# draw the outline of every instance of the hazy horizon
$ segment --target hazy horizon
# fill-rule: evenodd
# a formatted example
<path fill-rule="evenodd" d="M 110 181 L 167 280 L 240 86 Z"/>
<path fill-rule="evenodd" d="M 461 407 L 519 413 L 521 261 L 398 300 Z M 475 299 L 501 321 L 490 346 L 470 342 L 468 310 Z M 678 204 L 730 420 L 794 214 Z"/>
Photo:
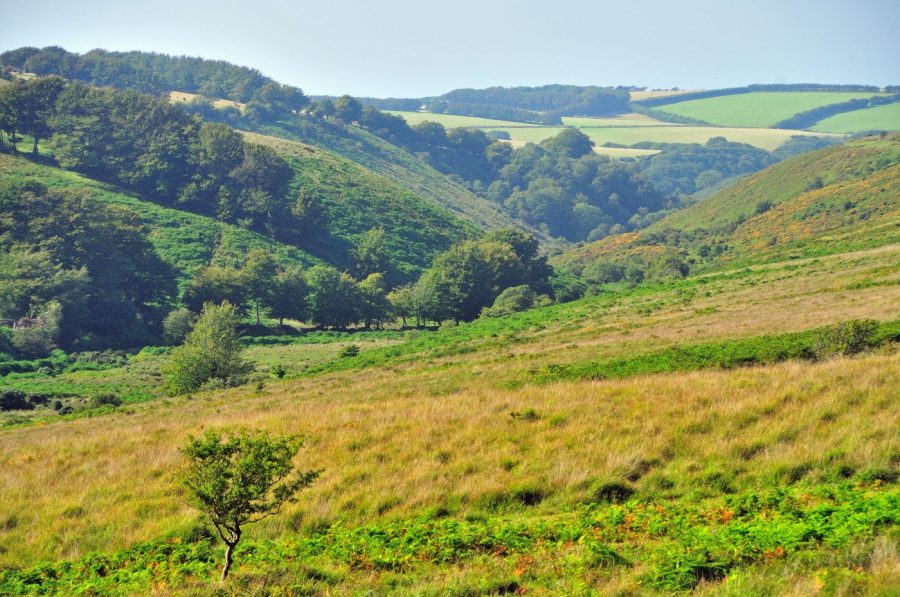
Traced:
<path fill-rule="evenodd" d="M 7 21 L 0 51 L 25 46 L 57 45 L 80 53 L 96 48 L 121 51 L 139 50 L 224 60 L 257 69 L 278 81 L 299 86 L 308 94 L 407 97 L 439 95 L 455 88 L 554 84 L 633 85 L 654 88 L 717 88 L 759 83 L 847 83 L 883 85 L 900 84 L 900 35 L 900 4 L 892 0 L 866 0 L 859 2 L 799 0 L 788 4 L 772 0 L 724 2 L 692 0 L 675 4 L 658 1 L 630 4 L 564 1 L 550 7 L 538 1 L 454 2 L 452 12 L 406 0 L 396 2 L 283 5 L 279 2 L 255 2 L 253 13 L 237 2 L 194 2 L 182 5 L 174 1 L 116 3 L 108 0 L 0 2 Z"/>

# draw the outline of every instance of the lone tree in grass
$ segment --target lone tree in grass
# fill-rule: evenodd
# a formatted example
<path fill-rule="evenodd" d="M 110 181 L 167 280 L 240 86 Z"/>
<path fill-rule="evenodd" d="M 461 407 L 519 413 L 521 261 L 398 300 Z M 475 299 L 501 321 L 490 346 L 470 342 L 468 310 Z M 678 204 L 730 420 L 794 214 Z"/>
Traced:
<path fill-rule="evenodd" d="M 242 535 L 244 526 L 277 514 L 284 504 L 295 501 L 298 492 L 312 483 L 319 475 L 318 471 L 297 472 L 292 462 L 302 444 L 297 436 L 273 437 L 261 432 L 253 433 L 245 432 L 223 436 L 211 431 L 199 438 L 194 438 L 181 450 L 189 462 L 184 481 L 191 494 L 194 504 L 209 517 L 226 546 L 225 561 L 221 576 L 222 582 L 226 579 L 233 561 L 234 550 Z"/>
<path fill-rule="evenodd" d="M 226 301 L 219 305 L 205 302 L 202 313 L 187 336 L 183 345 L 173 350 L 169 359 L 163 369 L 166 389 L 170 394 L 180 394 L 196 390 L 209 381 L 217 380 L 226 386 L 238 385 L 252 367 L 241 358 L 242 347 L 240 344 L 237 330 L 238 316 L 235 306 Z"/>

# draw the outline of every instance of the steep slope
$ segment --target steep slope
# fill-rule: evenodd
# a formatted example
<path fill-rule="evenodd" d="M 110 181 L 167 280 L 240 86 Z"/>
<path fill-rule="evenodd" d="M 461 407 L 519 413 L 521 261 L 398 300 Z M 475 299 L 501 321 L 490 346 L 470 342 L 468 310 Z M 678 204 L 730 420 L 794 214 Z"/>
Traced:
<path fill-rule="evenodd" d="M 52 188 L 69 189 L 76 192 L 84 192 L 104 203 L 127 208 L 140 216 L 149 229 L 149 237 L 160 256 L 177 270 L 180 283 L 184 284 L 198 268 L 210 264 L 234 266 L 240 265 L 248 252 L 256 247 L 270 249 L 282 263 L 306 266 L 322 263 L 319 259 L 297 248 L 282 244 L 248 230 L 196 214 L 163 207 L 117 190 L 110 186 L 68 171 L 37 164 L 24 158 L 0 154 L 0 179 L 32 179 Z"/>
<path fill-rule="evenodd" d="M 436 170 L 423 160 L 367 131 L 355 126 L 344 127 L 331 123 L 312 123 L 299 119 L 295 121 L 280 122 L 278 126 L 260 126 L 258 132 L 323 148 L 357 163 L 432 202 L 482 229 L 491 229 L 511 227 L 527 230 L 543 241 L 549 240 L 543 233 L 509 216 L 496 204 L 471 192 L 462 185 Z"/>
<path fill-rule="evenodd" d="M 310 242 L 309 250 L 320 257 L 342 267 L 350 267 L 347 251 L 361 234 L 372 228 L 384 228 L 386 248 L 397 268 L 400 279 L 407 280 L 417 275 L 429 265 L 434 255 L 457 241 L 477 234 L 478 228 L 431 201 L 427 200 L 354 162 L 316 147 L 276 137 L 245 132 L 244 136 L 250 142 L 271 147 L 288 160 L 296 173 L 292 188 L 310 193 L 320 201 L 327 212 L 329 237 Z"/>
<path fill-rule="evenodd" d="M 578 270 L 599 259 L 623 262 L 632 259 L 651 260 L 663 254 L 677 254 L 699 266 L 708 268 L 721 263 L 765 261 L 781 257 L 794 258 L 890 244 L 900 240 L 900 135 L 895 134 L 858 140 L 792 158 L 747 177 L 718 193 L 660 220 L 639 233 L 612 236 L 574 250 L 557 258 L 557 263 Z"/>

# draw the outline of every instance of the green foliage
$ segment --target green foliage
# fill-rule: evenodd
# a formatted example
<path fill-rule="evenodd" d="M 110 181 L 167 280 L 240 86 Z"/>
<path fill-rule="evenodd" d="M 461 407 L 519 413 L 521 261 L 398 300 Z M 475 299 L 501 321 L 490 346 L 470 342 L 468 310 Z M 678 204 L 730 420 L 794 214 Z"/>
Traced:
<path fill-rule="evenodd" d="M 232 560 L 232 551 L 241 538 L 244 526 L 276 514 L 285 503 L 295 501 L 297 492 L 310 485 L 320 473 L 315 471 L 296 473 L 292 462 L 302 444 L 297 437 L 274 438 L 262 433 L 223 435 L 210 431 L 200 438 L 193 438 L 182 450 L 188 462 L 188 468 L 184 476 L 184 481 L 196 506 L 208 516 L 227 547 L 226 560 L 221 579 L 226 579 Z"/>
<path fill-rule="evenodd" d="M 577 586 L 600 567 L 625 575 L 638 569 L 636 580 L 641 591 L 667 594 L 692 589 L 703 580 L 716 581 L 778 560 L 817 577 L 823 569 L 837 575 L 842 569 L 840 555 L 864 539 L 887 534 L 899 523 L 900 496 L 895 488 L 877 489 L 847 483 L 750 492 L 708 501 L 629 500 L 621 504 L 592 503 L 546 517 L 522 508 L 529 496 L 523 491 L 517 513 L 465 520 L 453 518 L 420 518 L 349 528 L 338 523 L 306 537 L 250 542 L 236 551 L 250 575 L 270 574 L 281 565 L 292 571 L 280 581 L 307 576 L 303 570 L 342 567 L 346 572 L 335 578 L 317 572 L 315 590 L 378 588 L 371 579 L 400 574 L 419 580 L 474 562 L 508 563 L 511 568 L 533 558 L 554 558 L 561 566 L 519 575 L 517 588 Z M 142 544 L 116 553 L 87 556 L 76 562 L 47 563 L 28 569 L 0 570 L 0 591 L 12 593 L 71 593 L 77 590 L 147 592 L 154 583 L 164 582 L 183 587 L 193 579 L 210 577 L 219 556 L 206 539 L 190 541 L 164 540 Z M 497 583 L 498 570 L 493 570 L 490 578 Z"/>
<path fill-rule="evenodd" d="M 338 356 L 341 358 L 350 358 L 358 356 L 360 352 L 359 346 L 354 344 L 350 344 L 342 348 Z"/>
<path fill-rule="evenodd" d="M 0 186 L 0 245 L 4 250 L 4 257 L 0 259 L 0 270 L 11 271 L 12 277 L 3 283 L 4 317 L 33 319 L 13 341 L 26 354 L 45 354 L 55 341 L 66 348 L 112 345 L 127 346 L 146 341 L 156 330 L 175 293 L 174 272 L 159 256 L 147 237 L 147 230 L 137 214 L 124 209 L 109 207 L 80 192 L 51 189 L 39 183 L 12 178 L 4 180 Z"/>
<path fill-rule="evenodd" d="M 873 347 L 877 342 L 877 336 L 880 329 L 879 322 L 872 320 L 850 320 L 827 327 L 820 331 L 814 340 L 812 350 L 818 358 L 856 354 Z"/>
<path fill-rule="evenodd" d="M 216 381 L 226 386 L 235 385 L 242 382 L 245 375 L 252 367 L 242 359 L 242 348 L 237 334 L 238 317 L 236 308 L 226 301 L 219 305 L 207 303 L 183 345 L 172 351 L 166 364 L 163 369 L 166 389 L 170 394 L 181 394 L 196 390 L 210 381 Z"/>
<path fill-rule="evenodd" d="M 271 252 L 258 249 L 250 252 L 240 271 L 246 297 L 255 305 L 256 324 L 260 325 L 260 310 L 270 304 L 274 297 L 278 264 Z"/>
<path fill-rule="evenodd" d="M 492 317 L 498 317 L 525 310 L 534 307 L 538 299 L 538 295 L 528 285 L 521 285 L 508 288 L 502 291 L 497 297 L 491 307 L 485 308 L 482 312 L 481 316 Z"/>
<path fill-rule="evenodd" d="M 40 75 L 53 74 L 99 86 L 112 86 L 156 94 L 174 90 L 194 93 L 213 98 L 228 98 L 238 102 L 254 102 L 277 115 L 288 114 L 305 106 L 308 100 L 299 88 L 280 85 L 253 69 L 218 61 L 185 56 L 176 56 L 138 51 L 118 52 L 96 49 L 83 54 L 70 52 L 58 47 L 21 48 L 0 54 L 0 63 Z"/>
<path fill-rule="evenodd" d="M 373 228 L 362 235 L 351 253 L 355 263 L 355 271 L 358 278 L 363 279 L 371 274 L 387 272 L 390 266 L 385 243 L 385 232 L 383 228 Z"/>
<path fill-rule="evenodd" d="M 283 326 L 283 319 L 288 318 L 298 320 L 305 320 L 308 315 L 308 306 L 307 301 L 309 293 L 309 286 L 302 270 L 296 267 L 292 267 L 279 272 L 275 278 L 273 287 L 265 305 L 269 310 L 271 315 L 279 319 L 279 324 Z"/>
<path fill-rule="evenodd" d="M 317 266 L 310 269 L 307 273 L 307 280 L 310 286 L 309 305 L 309 320 L 320 327 L 344 328 L 360 320 L 360 298 L 358 286 L 355 280 L 346 273 L 342 273 L 331 267 L 325 266 Z"/>
<path fill-rule="evenodd" d="M 648 374 L 687 371 L 710 368 L 726 369 L 743 366 L 771 364 L 789 359 L 810 359 L 830 354 L 850 354 L 880 344 L 888 344 L 900 337 L 900 322 L 851 321 L 831 327 L 773 336 L 762 336 L 721 342 L 674 346 L 657 352 L 597 362 L 574 364 L 553 364 L 531 371 L 528 376 L 528 383 L 544 383 L 565 379 L 613 379 Z M 847 351 L 843 352 L 824 352 L 824 346 L 829 351 Z"/>
<path fill-rule="evenodd" d="M 163 331 L 162 337 L 165 342 L 172 346 L 181 344 L 192 330 L 194 325 L 195 314 L 187 308 L 179 308 L 170 312 L 165 318 L 162 325 Z"/>

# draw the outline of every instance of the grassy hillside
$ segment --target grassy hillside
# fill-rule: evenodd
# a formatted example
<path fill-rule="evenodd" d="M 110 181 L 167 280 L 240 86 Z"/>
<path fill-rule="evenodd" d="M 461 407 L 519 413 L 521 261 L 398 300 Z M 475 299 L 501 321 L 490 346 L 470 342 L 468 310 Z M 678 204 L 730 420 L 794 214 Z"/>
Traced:
<path fill-rule="evenodd" d="M 440 206 L 428 201 L 355 163 L 326 151 L 303 144 L 274 137 L 245 132 L 248 141 L 272 147 L 288 159 L 295 171 L 294 188 L 303 188 L 321 200 L 328 213 L 329 230 L 332 237 L 316 244 L 313 250 L 319 255 L 341 266 L 350 266 L 334 256 L 343 256 L 361 234 L 372 228 L 384 228 L 387 250 L 405 279 L 414 277 L 430 264 L 434 255 L 457 241 L 476 234 L 477 229 Z"/>
<path fill-rule="evenodd" d="M 840 133 L 853 133 L 876 130 L 891 131 L 900 130 L 900 103 L 893 103 L 834 115 L 818 122 L 811 129 L 816 131 Z"/>
<path fill-rule="evenodd" d="M 715 228 L 730 224 L 742 216 L 749 218 L 763 201 L 776 205 L 807 192 L 819 190 L 813 187 L 826 187 L 837 183 L 864 179 L 877 173 L 881 176 L 896 177 L 896 172 L 890 168 L 900 163 L 900 136 L 893 136 L 885 139 L 872 138 L 851 142 L 795 157 L 747 177 L 715 196 L 696 204 L 653 225 L 648 231 L 674 228 L 687 231 L 703 228 Z M 889 194 L 887 198 L 896 203 L 897 197 Z M 880 194 L 880 187 L 873 190 Z"/>
<path fill-rule="evenodd" d="M 821 106 L 837 103 L 859 98 L 867 98 L 875 95 L 870 92 L 828 92 L 814 91 L 808 92 L 792 91 L 790 92 L 754 92 L 685 101 L 658 106 L 658 110 L 707 122 L 714 125 L 733 127 L 769 127 L 795 114 Z"/>
<path fill-rule="evenodd" d="M 287 586 L 338 592 L 442 592 L 449 584 L 474 593 L 502 586 L 566 593 L 585 588 L 666 594 L 685 587 L 720 592 L 763 584 L 775 593 L 812 584 L 825 569 L 837 585 L 850 573 L 862 587 L 890 587 L 897 555 L 875 558 L 895 530 L 897 422 L 892 396 L 897 383 L 898 357 L 895 351 L 816 363 L 794 361 L 757 367 L 598 379 L 593 374 L 554 381 L 560 367 L 659 353 L 663 348 L 743 339 L 766 343 L 763 335 L 800 331 L 850 317 L 897 318 L 898 247 L 744 269 L 467 324 L 390 347 L 363 349 L 361 361 L 317 374 L 182 399 L 150 402 L 116 413 L 0 432 L 0 513 L 5 541 L 0 563 L 29 567 L 46 559 L 76 559 L 73 565 L 54 564 L 21 572 L 0 572 L 0 587 L 74 589 L 203 592 L 210 588 L 220 549 L 208 546 L 178 488 L 179 447 L 190 433 L 234 425 L 305 434 L 304 466 L 324 469 L 321 479 L 281 516 L 254 527 L 238 557 L 232 591 L 268 591 Z M 97 549 L 109 555 L 78 560 Z M 859 560 L 841 559 L 847 547 Z M 728 550 L 741 535 L 741 552 Z"/>
<path fill-rule="evenodd" d="M 868 138 L 797 156 L 742 179 L 724 190 L 670 215 L 640 232 L 609 237 L 573 250 L 557 258 L 557 264 L 580 269 L 597 260 L 651 259 L 673 252 L 694 262 L 694 267 L 705 269 L 729 262 L 755 262 L 811 256 L 892 244 L 900 239 L 900 138 L 896 135 L 883 138 Z"/>
<path fill-rule="evenodd" d="M 298 123 L 284 122 L 277 126 L 263 126 L 258 132 L 321 147 L 350 160 L 394 182 L 399 186 L 435 203 L 455 215 L 483 229 L 492 229 L 508 227 L 526 228 L 541 240 L 547 240 L 545 235 L 508 216 L 494 203 L 473 193 L 463 186 L 437 171 L 425 162 L 402 149 L 358 127 L 316 126 L 305 126 L 302 121 Z"/>
<path fill-rule="evenodd" d="M 24 158 L 0 154 L 0 178 L 33 179 L 52 188 L 82 190 L 106 204 L 125 207 L 139 214 L 149 228 L 149 237 L 160 256 L 177 269 L 180 281 L 183 285 L 199 267 L 209 264 L 235 266 L 240 265 L 248 252 L 255 248 L 269 248 L 284 264 L 312 265 L 322 261 L 301 250 L 279 243 L 256 233 L 206 217 L 174 209 L 166 208 L 119 191 L 109 186 L 71 172 L 34 163 Z"/>

